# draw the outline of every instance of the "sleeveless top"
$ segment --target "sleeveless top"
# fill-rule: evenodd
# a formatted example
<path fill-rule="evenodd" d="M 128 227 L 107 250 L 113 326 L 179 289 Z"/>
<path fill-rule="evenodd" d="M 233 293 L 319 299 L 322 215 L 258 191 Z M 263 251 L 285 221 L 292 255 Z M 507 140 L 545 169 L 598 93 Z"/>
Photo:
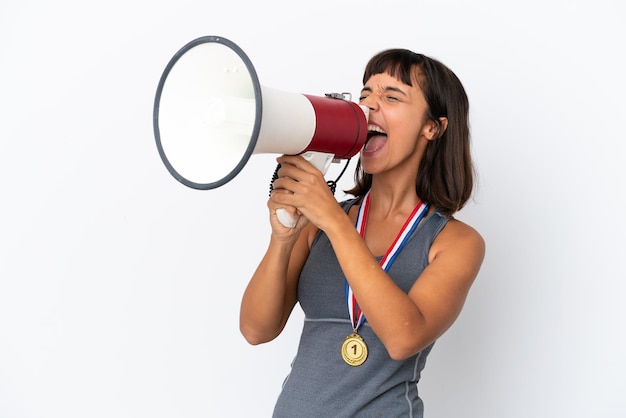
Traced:
<path fill-rule="evenodd" d="M 417 384 L 428 354 L 434 343 L 415 355 L 403 361 L 397 361 L 390 358 L 384 346 L 366 321 L 359 327 L 358 332 L 367 344 L 369 353 L 365 363 L 359 366 L 348 365 L 341 357 L 340 348 L 345 338 L 353 331 L 347 308 L 345 294 L 345 278 L 331 245 L 325 233 L 319 231 L 312 244 L 309 256 L 300 275 L 298 286 L 298 299 L 305 316 L 303 328 L 297 353 L 274 409 L 273 418 L 326 418 L 383 417 L 421 418 L 423 414 L 423 404 L 418 394 Z M 449 218 L 436 211 L 422 220 L 394 261 L 388 272 L 396 284 L 407 293 L 427 265 L 430 246 Z M 346 212 L 359 199 L 351 199 L 340 203 Z"/>

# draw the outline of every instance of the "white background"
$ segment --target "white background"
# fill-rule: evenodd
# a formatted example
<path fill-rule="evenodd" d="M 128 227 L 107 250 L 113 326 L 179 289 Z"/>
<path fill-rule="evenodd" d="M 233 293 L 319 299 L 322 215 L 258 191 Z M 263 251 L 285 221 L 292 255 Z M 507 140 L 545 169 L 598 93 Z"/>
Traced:
<path fill-rule="evenodd" d="M 275 155 L 255 155 L 236 179 L 223 188 L 202 192 L 182 186 L 168 174 L 157 153 L 152 128 L 152 107 L 158 81 L 169 59 L 188 41 L 204 35 L 221 35 L 237 43 L 250 57 L 263 85 L 298 93 L 359 92 L 364 65 L 373 54 L 388 47 L 405 47 L 441 59 L 461 77 L 470 98 L 474 154 L 480 179 L 473 201 L 457 216 L 483 233 L 489 251 L 460 318 L 434 348 L 420 384 L 428 418 L 617 417 L 626 416 L 626 302 L 624 193 L 626 138 L 624 41 L 626 37 L 626 8 L 621 0 L 557 1 L 327 1 L 151 1 L 113 0 L 109 2 L 1 0 L 0 17 L 0 418 L 268 417 L 296 348 L 301 322 L 299 311 L 280 338 L 264 346 L 249 347 L 237 331 L 241 292 L 264 251 L 269 231 L 265 206 Z M 351 169 L 339 187 L 351 186 Z"/>

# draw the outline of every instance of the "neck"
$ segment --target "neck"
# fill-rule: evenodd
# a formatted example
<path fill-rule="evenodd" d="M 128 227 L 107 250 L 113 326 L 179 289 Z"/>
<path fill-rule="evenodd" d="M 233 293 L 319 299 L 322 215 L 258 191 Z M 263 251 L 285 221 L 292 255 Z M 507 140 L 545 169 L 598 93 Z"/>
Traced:
<path fill-rule="evenodd" d="M 399 181 L 388 182 L 374 175 L 370 192 L 371 199 L 370 206 L 370 212 L 377 217 L 385 218 L 400 215 L 404 216 L 412 211 L 419 200 L 419 198 L 416 193 L 414 180 L 407 182 L 397 182 Z"/>

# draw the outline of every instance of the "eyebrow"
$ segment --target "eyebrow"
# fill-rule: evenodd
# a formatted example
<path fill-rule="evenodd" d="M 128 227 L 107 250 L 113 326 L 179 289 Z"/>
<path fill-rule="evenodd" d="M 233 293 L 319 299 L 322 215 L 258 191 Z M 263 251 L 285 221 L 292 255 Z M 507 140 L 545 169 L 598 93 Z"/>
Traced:
<path fill-rule="evenodd" d="M 397 87 L 388 86 L 383 88 L 384 93 L 385 92 L 395 92 L 400 94 L 404 96 L 408 96 L 407 95 L 404 91 Z M 369 92 L 371 93 L 373 91 L 371 87 L 366 86 L 362 88 L 361 92 Z"/>

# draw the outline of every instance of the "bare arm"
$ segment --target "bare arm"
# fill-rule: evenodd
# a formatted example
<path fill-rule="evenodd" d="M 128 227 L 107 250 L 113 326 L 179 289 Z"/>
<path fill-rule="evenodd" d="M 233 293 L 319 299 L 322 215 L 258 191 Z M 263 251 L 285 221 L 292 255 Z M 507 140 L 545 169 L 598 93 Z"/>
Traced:
<path fill-rule="evenodd" d="M 441 232 L 433 244 L 429 253 L 430 263 L 407 294 L 402 291 L 383 270 L 358 235 L 346 234 L 341 227 L 327 232 L 332 243 L 346 277 L 369 324 L 384 344 L 393 359 L 404 359 L 418 352 L 430 344 L 450 327 L 461 311 L 470 288 L 478 272 L 484 256 L 484 242 L 476 231 L 456 220 L 451 220 Z"/>
<path fill-rule="evenodd" d="M 275 213 L 276 206 L 268 202 L 271 211 L 273 230 L 268 248 L 262 260 L 253 275 L 243 295 L 240 310 L 240 331 L 250 344 L 259 344 L 269 341 L 277 337 L 282 331 L 297 301 L 297 281 L 309 251 L 309 235 L 314 226 L 310 224 L 304 226 L 304 220 L 300 221 L 293 231 L 278 224 Z"/>

